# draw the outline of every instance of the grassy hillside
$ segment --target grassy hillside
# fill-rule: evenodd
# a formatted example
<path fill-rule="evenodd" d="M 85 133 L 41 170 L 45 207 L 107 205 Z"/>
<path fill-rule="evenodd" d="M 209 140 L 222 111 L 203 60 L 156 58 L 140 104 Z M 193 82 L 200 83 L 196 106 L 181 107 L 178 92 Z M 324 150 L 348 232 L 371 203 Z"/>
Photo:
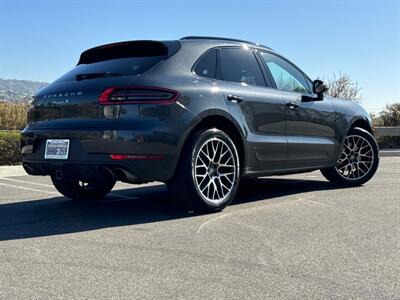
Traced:
<path fill-rule="evenodd" d="M 35 94 L 38 90 L 49 84 L 45 82 L 38 82 L 26 80 L 6 79 L 0 79 L 0 102 L 10 102 L 17 103 L 26 102 L 30 100 L 33 94 Z"/>

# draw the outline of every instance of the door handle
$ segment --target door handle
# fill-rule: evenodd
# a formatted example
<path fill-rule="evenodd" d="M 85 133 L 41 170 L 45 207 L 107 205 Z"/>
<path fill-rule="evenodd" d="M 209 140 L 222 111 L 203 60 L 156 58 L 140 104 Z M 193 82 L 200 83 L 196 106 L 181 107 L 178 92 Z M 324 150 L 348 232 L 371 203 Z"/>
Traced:
<path fill-rule="evenodd" d="M 245 100 L 244 99 L 244 98 L 234 95 L 228 95 L 227 98 L 227 100 L 232 102 L 235 103 L 239 103 Z"/>
<path fill-rule="evenodd" d="M 286 106 L 290 108 L 291 109 L 295 109 L 299 107 L 299 104 L 298 104 L 294 102 L 290 102 L 286 103 Z"/>

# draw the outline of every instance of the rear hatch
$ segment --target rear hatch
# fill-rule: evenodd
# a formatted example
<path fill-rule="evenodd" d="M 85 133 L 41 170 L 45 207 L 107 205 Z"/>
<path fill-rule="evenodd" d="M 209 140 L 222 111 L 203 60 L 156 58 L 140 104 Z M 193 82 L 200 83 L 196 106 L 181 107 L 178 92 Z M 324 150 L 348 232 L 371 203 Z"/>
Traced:
<path fill-rule="evenodd" d="M 28 114 L 28 129 L 68 129 L 91 128 L 112 129 L 119 117 L 121 105 L 117 104 L 111 105 L 106 105 L 99 100 L 104 92 L 111 87 L 123 87 L 135 85 L 139 76 L 148 70 L 155 67 L 179 50 L 179 43 L 175 41 L 160 42 L 156 41 L 132 41 L 105 45 L 90 49 L 83 52 L 76 67 L 37 93 L 33 102 L 33 107 Z"/>

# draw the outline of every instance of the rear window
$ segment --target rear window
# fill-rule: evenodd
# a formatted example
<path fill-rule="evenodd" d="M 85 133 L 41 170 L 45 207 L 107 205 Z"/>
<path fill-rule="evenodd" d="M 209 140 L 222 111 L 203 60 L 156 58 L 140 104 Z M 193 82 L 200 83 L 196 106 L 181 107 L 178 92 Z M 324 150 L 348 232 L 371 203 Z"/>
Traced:
<path fill-rule="evenodd" d="M 84 51 L 81 55 L 77 66 L 57 80 L 56 82 L 76 80 L 77 76 L 87 76 L 89 79 L 91 74 L 103 74 L 111 76 L 116 76 L 137 75 L 143 73 L 172 55 L 179 49 L 179 42 L 138 41 L 128 42 L 116 43 L 97 47 Z"/>

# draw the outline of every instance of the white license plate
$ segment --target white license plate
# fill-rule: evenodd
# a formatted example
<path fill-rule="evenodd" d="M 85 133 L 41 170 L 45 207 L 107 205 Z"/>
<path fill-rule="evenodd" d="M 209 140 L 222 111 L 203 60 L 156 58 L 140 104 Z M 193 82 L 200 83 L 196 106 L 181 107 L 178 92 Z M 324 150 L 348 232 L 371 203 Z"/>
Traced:
<path fill-rule="evenodd" d="M 45 159 L 55 159 L 66 160 L 68 157 L 70 140 L 66 139 L 47 139 L 46 142 L 45 155 Z"/>

